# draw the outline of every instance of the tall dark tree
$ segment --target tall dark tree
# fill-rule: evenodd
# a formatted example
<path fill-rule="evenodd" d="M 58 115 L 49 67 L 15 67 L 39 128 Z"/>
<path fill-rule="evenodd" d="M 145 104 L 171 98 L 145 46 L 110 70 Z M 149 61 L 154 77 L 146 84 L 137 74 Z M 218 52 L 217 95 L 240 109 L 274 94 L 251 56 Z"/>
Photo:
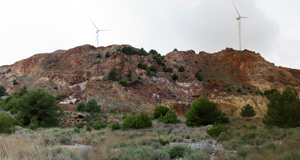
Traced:
<path fill-rule="evenodd" d="M 20 111 L 16 118 L 20 126 L 21 125 L 27 126 L 31 125 L 31 122 L 36 122 L 37 119 L 37 122 L 39 127 L 49 127 L 58 126 L 60 122 L 59 116 L 60 117 L 63 113 L 63 111 L 60 106 L 57 105 L 55 97 L 49 93 L 44 91 L 43 89 L 36 89 L 38 90 L 34 90 L 30 91 L 26 94 L 21 97 L 18 104 L 19 106 Z"/>
<path fill-rule="evenodd" d="M 229 121 L 225 113 L 223 113 L 219 110 L 216 107 L 216 103 L 210 102 L 207 98 L 203 97 L 201 97 L 194 101 L 190 109 L 186 112 L 184 116 L 186 117 L 186 124 L 189 126 L 198 126 L 211 124 L 218 123 L 228 123 Z"/>
<path fill-rule="evenodd" d="M 289 127 L 299 127 L 300 125 L 300 115 L 299 117 L 300 109 L 300 102 L 299 98 L 298 93 L 296 90 L 289 87 L 287 87 L 282 93 L 282 94 L 278 91 L 276 91 L 272 94 L 268 95 L 269 100 L 267 112 L 264 117 L 263 119 L 263 123 L 268 126 Z"/>

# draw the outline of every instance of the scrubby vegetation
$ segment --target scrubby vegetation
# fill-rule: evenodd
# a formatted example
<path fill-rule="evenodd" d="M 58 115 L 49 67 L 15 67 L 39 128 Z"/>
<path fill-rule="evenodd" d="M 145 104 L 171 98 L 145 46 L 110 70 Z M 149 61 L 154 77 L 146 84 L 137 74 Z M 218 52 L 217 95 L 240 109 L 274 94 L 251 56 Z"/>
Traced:
<path fill-rule="evenodd" d="M 0 134 L 2 133 L 9 134 L 13 133 L 15 130 L 14 120 L 11 116 L 1 113 L 0 114 Z"/>
<path fill-rule="evenodd" d="M 124 129 L 128 129 L 131 128 L 136 129 L 140 129 L 145 128 L 152 127 L 152 122 L 149 116 L 143 112 L 142 113 L 138 115 L 133 113 L 132 113 L 124 118 L 124 120 L 122 126 Z"/>
<path fill-rule="evenodd" d="M 251 105 L 248 104 L 242 108 L 241 111 L 240 115 L 243 117 L 254 117 L 256 114 L 256 112 Z"/>
<path fill-rule="evenodd" d="M 229 121 L 225 113 L 223 113 L 219 110 L 216 108 L 216 104 L 212 102 L 210 102 L 207 98 L 203 97 L 202 98 L 198 98 L 198 99 L 194 101 L 190 109 L 185 113 L 186 123 L 189 126 L 199 126 L 217 123 L 228 123 Z"/>
<path fill-rule="evenodd" d="M 76 106 L 76 111 L 87 112 L 92 114 L 95 113 L 100 113 L 101 109 L 101 106 L 96 103 L 98 102 L 94 99 L 89 100 L 85 105 L 83 102 L 78 103 L 77 108 Z"/>
<path fill-rule="evenodd" d="M 178 69 L 178 72 L 184 72 L 185 71 L 185 67 L 181 65 Z"/>
<path fill-rule="evenodd" d="M 274 91 L 273 94 L 268 95 L 269 100 L 267 112 L 264 117 L 263 122 L 264 124 L 268 126 L 289 127 L 300 127 L 300 118 L 299 114 L 300 108 L 300 102 L 299 98 L 298 93 L 297 91 L 289 87 L 287 87 L 282 93 L 282 94 L 278 91 Z"/>
<path fill-rule="evenodd" d="M 146 56 L 149 54 L 142 48 L 139 50 L 129 46 L 124 46 L 120 51 L 125 54 L 130 55 L 142 55 Z"/>
<path fill-rule="evenodd" d="M 116 69 L 111 69 L 108 75 L 107 79 L 113 81 L 118 81 L 119 80 L 118 75 L 118 71 L 117 73 Z"/>
<path fill-rule="evenodd" d="M 6 88 L 4 86 L 0 86 L 0 97 L 7 95 L 6 94 Z"/>
<path fill-rule="evenodd" d="M 153 112 L 153 119 L 156 119 L 160 117 L 161 116 L 165 116 L 166 114 L 169 110 L 170 109 L 164 106 L 158 106 L 154 109 L 156 110 Z"/>
<path fill-rule="evenodd" d="M 51 127 L 58 126 L 60 122 L 60 121 L 59 117 L 63 114 L 63 110 L 56 104 L 56 100 L 54 96 L 45 91 L 41 89 L 36 89 L 38 90 L 34 90 L 30 91 L 19 98 L 18 103 L 19 112 L 16 118 L 18 124 L 24 126 L 35 125 L 32 123 L 37 123 L 38 128 L 39 127 Z"/>

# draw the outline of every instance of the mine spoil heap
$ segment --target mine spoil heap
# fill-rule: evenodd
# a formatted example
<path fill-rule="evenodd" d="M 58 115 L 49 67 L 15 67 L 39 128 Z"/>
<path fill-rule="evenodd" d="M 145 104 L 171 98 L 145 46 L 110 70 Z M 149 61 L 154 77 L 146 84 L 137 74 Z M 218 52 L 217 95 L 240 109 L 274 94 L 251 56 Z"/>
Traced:
<path fill-rule="evenodd" d="M 183 51 L 174 51 L 162 56 L 154 51 L 148 53 L 144 51 L 127 45 L 114 45 L 106 47 L 100 47 L 96 48 L 89 45 L 84 45 L 68 50 L 59 50 L 52 53 L 38 54 L 10 65 L 0 67 L 0 85 L 4 85 L 7 89 L 7 93 L 11 94 L 25 86 L 30 90 L 40 88 L 42 88 L 54 95 L 61 94 L 62 98 L 60 104 L 64 110 L 70 111 L 74 110 L 77 103 L 89 99 L 95 98 L 98 103 L 102 106 L 102 110 L 107 111 L 113 109 L 119 112 L 144 112 L 150 114 L 154 111 L 155 107 L 159 105 L 165 105 L 176 111 L 178 115 L 183 115 L 190 107 L 192 102 L 199 97 L 206 96 L 212 101 L 218 103 L 218 108 L 230 115 L 239 116 L 240 109 L 247 104 L 252 105 L 257 112 L 256 116 L 261 117 L 266 112 L 267 108 L 268 99 L 257 93 L 276 88 L 280 91 L 284 90 L 287 86 L 291 86 L 299 92 L 300 70 L 278 67 L 267 61 L 257 53 L 248 50 L 240 51 L 229 48 L 216 53 L 211 54 L 203 52 L 196 54 L 193 50 Z M 124 87 L 116 81 L 111 81 L 107 79 L 109 73 L 113 68 L 117 71 L 117 79 L 126 80 L 128 87 Z M 13 85 L 13 80 L 17 80 L 18 85 Z M 179 79 L 174 78 L 175 73 Z M 180 67 L 183 71 L 179 72 Z"/>

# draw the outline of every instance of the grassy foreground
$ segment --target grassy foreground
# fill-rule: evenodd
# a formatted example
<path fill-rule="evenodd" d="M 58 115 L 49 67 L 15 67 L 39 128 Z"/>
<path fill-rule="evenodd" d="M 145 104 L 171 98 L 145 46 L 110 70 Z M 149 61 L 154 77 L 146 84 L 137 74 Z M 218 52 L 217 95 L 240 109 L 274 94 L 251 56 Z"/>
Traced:
<path fill-rule="evenodd" d="M 136 130 L 120 130 L 112 131 L 108 128 L 98 130 L 86 131 L 86 129 L 58 128 L 44 129 L 40 128 L 34 131 L 29 129 L 18 127 L 16 133 L 9 135 L 1 135 L 0 140 L 0 159 L 55 159 L 59 160 L 68 159 L 87 159 L 116 160 L 120 159 L 125 160 L 162 160 L 169 159 L 182 153 L 182 159 L 192 160 L 205 159 L 262 159 L 266 160 L 279 159 L 300 159 L 300 128 L 287 129 L 277 128 L 266 128 L 262 123 L 262 118 L 246 118 L 230 117 L 229 134 L 222 134 L 216 139 L 211 138 L 205 131 L 205 127 L 197 127 L 193 128 L 187 127 L 184 123 L 174 124 L 169 124 L 157 123 L 155 120 L 152 128 Z M 183 122 L 184 118 L 180 117 Z"/>

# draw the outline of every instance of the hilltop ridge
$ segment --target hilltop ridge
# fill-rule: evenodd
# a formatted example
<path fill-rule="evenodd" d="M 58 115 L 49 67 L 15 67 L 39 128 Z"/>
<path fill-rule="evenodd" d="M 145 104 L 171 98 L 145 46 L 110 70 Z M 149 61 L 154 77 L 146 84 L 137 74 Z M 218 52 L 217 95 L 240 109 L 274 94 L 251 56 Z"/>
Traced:
<path fill-rule="evenodd" d="M 239 51 L 229 48 L 227 48 L 219 52 L 210 54 L 203 52 L 196 54 L 194 50 L 182 51 L 173 51 L 164 56 L 162 56 L 154 50 L 149 53 L 142 49 L 138 49 L 128 45 L 115 45 L 95 48 L 94 46 L 84 45 L 64 51 L 60 50 L 47 54 L 38 54 L 10 65 L 0 67 L 0 85 L 4 85 L 10 94 L 25 86 L 29 89 L 43 88 L 52 94 L 61 94 L 63 98 L 59 104 L 66 110 L 73 110 L 75 105 L 81 101 L 85 101 L 90 98 L 95 98 L 104 110 L 114 109 L 121 112 L 141 112 L 152 113 L 154 109 L 157 105 L 166 105 L 175 110 L 180 115 L 184 114 L 194 100 L 198 97 L 205 96 L 217 103 L 219 108 L 230 115 L 239 115 L 240 109 L 247 104 L 254 106 L 258 116 L 263 116 L 266 110 L 267 98 L 255 93 L 275 88 L 282 91 L 285 87 L 290 86 L 300 91 L 299 85 L 300 79 L 300 70 L 278 67 L 267 61 L 259 54 L 249 50 Z M 128 81 L 128 87 L 124 87 L 116 82 L 107 81 L 107 77 L 112 68 L 117 71 L 118 77 Z M 148 70 L 142 69 L 138 65 L 139 63 L 147 65 Z M 174 72 L 178 77 L 177 81 L 172 79 Z M 13 85 L 12 80 L 17 80 L 19 85 Z M 184 69 L 183 73 L 178 71 L 181 65 Z"/>

